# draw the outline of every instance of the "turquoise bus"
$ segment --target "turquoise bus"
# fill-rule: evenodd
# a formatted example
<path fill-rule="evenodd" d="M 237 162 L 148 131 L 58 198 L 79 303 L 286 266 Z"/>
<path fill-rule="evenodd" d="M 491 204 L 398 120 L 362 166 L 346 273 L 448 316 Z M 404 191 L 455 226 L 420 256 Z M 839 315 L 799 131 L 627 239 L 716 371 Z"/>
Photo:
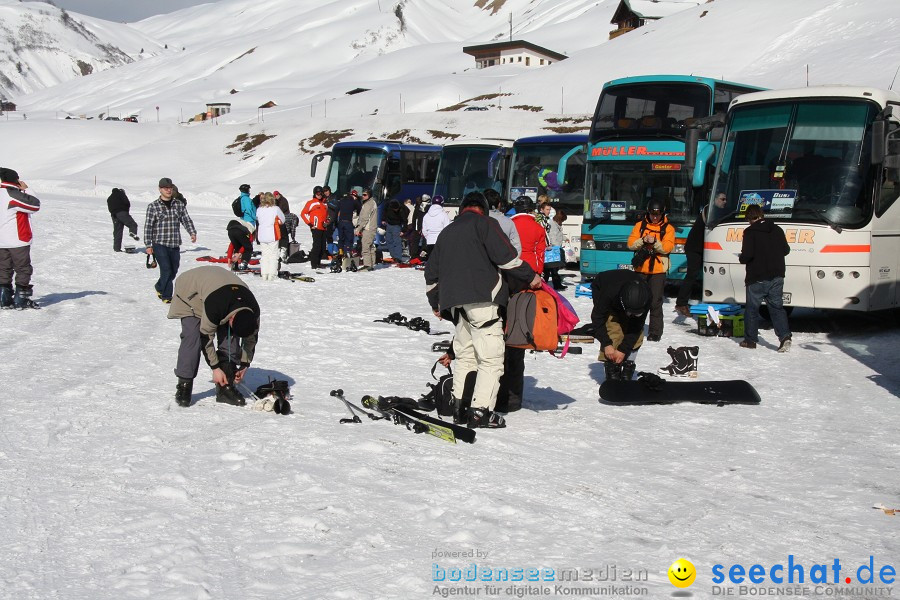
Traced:
<path fill-rule="evenodd" d="M 652 75 L 618 79 L 606 83 L 603 87 L 592 122 L 588 143 L 585 209 L 581 235 L 580 269 L 584 279 L 590 279 L 599 272 L 615 269 L 630 269 L 633 252 L 627 249 L 627 239 L 634 225 L 640 221 L 650 200 L 661 199 L 666 203 L 669 223 L 676 228 L 676 246 L 670 258 L 669 280 L 683 279 L 686 271 L 685 239 L 702 206 L 707 202 L 721 129 L 714 129 L 702 137 L 697 146 L 696 168 L 691 172 L 684 166 L 686 129 L 699 119 L 725 113 L 731 101 L 739 95 L 761 90 L 756 87 L 703 77 L 674 75 Z M 560 174 L 565 177 L 565 164 L 560 161 Z"/>

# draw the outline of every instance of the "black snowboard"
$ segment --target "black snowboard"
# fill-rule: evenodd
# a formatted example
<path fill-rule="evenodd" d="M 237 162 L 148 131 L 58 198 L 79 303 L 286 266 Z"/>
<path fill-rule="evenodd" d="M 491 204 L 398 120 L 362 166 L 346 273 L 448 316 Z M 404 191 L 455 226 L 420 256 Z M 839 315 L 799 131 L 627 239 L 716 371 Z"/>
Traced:
<path fill-rule="evenodd" d="M 669 404 L 688 402 L 723 406 L 727 404 L 759 404 L 761 400 L 759 395 L 751 384 L 742 380 L 710 381 L 683 381 L 661 380 L 650 385 L 639 379 L 629 381 L 603 381 L 599 390 L 601 402 L 619 405 Z"/>

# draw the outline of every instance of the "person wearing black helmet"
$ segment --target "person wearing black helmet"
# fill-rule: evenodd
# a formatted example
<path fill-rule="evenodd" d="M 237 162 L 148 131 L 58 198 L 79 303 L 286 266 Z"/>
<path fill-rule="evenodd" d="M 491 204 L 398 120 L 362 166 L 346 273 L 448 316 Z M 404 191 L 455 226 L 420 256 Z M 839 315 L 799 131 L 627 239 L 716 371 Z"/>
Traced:
<path fill-rule="evenodd" d="M 592 283 L 593 308 L 591 317 L 594 334 L 601 347 L 598 359 L 604 363 L 606 380 L 631 379 L 635 369 L 635 356 L 643 341 L 643 327 L 650 309 L 652 296 L 651 289 L 643 276 L 628 270 L 621 269 L 602 272 L 595 277 Z"/>
<path fill-rule="evenodd" d="M 650 286 L 652 301 L 647 338 L 648 341 L 660 341 L 663 333 L 664 324 L 662 307 L 664 296 L 664 289 L 669 267 L 669 255 L 675 248 L 675 228 L 667 221 L 665 202 L 659 199 L 653 199 L 648 203 L 645 217 L 635 224 L 627 242 L 629 249 L 635 252 L 632 262 L 635 272 L 641 274 Z"/>
<path fill-rule="evenodd" d="M 453 349 L 457 362 L 452 391 L 456 403 L 460 404 L 468 373 L 477 371 L 476 383 L 467 417 L 467 425 L 471 428 L 483 427 L 498 428 L 506 426 L 504 420 L 495 410 L 500 378 L 504 371 L 504 355 L 505 345 L 499 310 L 507 304 L 509 292 L 503 273 L 521 287 L 539 288 L 542 279 L 522 260 L 496 222 L 488 216 L 489 206 L 481 192 L 470 192 L 462 201 L 459 215 L 441 232 L 431 253 L 425 270 L 426 294 L 433 311 L 438 318 L 451 320 L 455 326 Z"/>

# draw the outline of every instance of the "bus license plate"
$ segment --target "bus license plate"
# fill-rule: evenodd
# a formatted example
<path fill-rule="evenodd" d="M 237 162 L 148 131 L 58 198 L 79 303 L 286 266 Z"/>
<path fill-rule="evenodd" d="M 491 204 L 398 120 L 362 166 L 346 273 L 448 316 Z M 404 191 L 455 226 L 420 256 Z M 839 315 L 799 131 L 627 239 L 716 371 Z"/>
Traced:
<path fill-rule="evenodd" d="M 625 269 L 634 271 L 634 268 L 632 264 L 619 264 L 616 268 L 621 270 Z"/>

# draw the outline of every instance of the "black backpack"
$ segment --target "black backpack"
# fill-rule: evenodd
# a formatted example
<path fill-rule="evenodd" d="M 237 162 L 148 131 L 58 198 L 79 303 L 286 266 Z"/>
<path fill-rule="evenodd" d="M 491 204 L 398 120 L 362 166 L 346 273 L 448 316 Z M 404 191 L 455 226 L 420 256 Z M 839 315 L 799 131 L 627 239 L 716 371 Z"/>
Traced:
<path fill-rule="evenodd" d="M 448 369 L 448 373 L 438 378 L 435 375 L 435 371 L 439 363 L 436 361 L 431 370 L 432 378 L 436 379 L 438 383 L 429 383 L 425 384 L 431 389 L 419 399 L 419 407 L 424 410 L 431 410 L 436 409 L 438 414 L 442 416 L 453 416 L 453 410 L 452 393 L 453 377 L 452 370 Z"/>
<path fill-rule="evenodd" d="M 243 218 L 243 212 L 241 206 L 241 196 L 232 201 L 231 205 L 233 213 L 239 218 Z"/>

